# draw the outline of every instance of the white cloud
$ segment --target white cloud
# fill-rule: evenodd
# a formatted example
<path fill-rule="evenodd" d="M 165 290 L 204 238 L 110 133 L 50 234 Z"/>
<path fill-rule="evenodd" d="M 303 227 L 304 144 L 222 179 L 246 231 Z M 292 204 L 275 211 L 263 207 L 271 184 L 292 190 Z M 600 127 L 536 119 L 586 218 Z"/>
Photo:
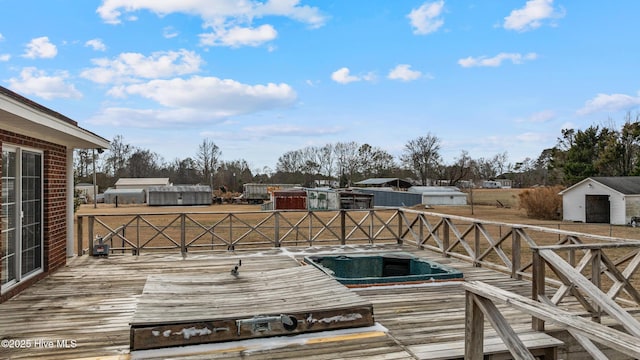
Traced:
<path fill-rule="evenodd" d="M 195 76 L 188 79 L 177 78 L 168 80 L 153 80 L 145 83 L 114 87 L 109 93 L 120 97 L 137 96 L 150 100 L 160 105 L 160 109 L 133 109 L 121 107 L 114 107 L 106 109 L 100 114 L 94 117 L 90 122 L 98 124 L 137 126 L 148 126 L 178 124 L 191 124 L 207 122 L 219 122 L 229 117 L 292 106 L 297 97 L 295 92 L 288 84 L 247 85 L 234 80 Z"/>
<path fill-rule="evenodd" d="M 124 13 L 131 13 L 136 11 L 147 10 L 162 16 L 173 13 L 181 13 L 198 16 L 203 20 L 203 27 L 212 29 L 214 33 L 206 33 L 201 35 L 202 45 L 217 45 L 240 46 L 246 45 L 255 46 L 260 39 L 272 40 L 277 34 L 273 26 L 266 24 L 256 27 L 252 26 L 254 19 L 276 16 L 289 18 L 306 24 L 313 28 L 317 28 L 323 26 L 327 19 L 318 8 L 299 4 L 300 0 L 271 0 L 267 1 L 247 0 L 217 0 L 214 7 L 209 0 L 170 1 L 131 0 L 104 0 L 97 12 L 106 23 L 119 24 Z M 238 38 L 238 42 L 231 41 Z"/>
<path fill-rule="evenodd" d="M 528 0 L 523 8 L 514 10 L 505 19 L 503 26 L 507 30 L 526 31 L 535 29 L 541 26 L 544 20 L 564 17 L 564 11 L 554 9 L 553 4 L 553 0 Z"/>
<path fill-rule="evenodd" d="M 26 50 L 23 56 L 27 58 L 33 58 L 31 59 L 40 58 L 54 58 L 57 54 L 57 47 L 49 41 L 49 38 L 45 36 L 46 37 L 41 37 L 32 39 L 26 46 Z"/>
<path fill-rule="evenodd" d="M 168 26 L 163 29 L 163 37 L 169 39 L 177 37 L 179 34 L 179 33 L 176 29 L 171 26 Z"/>
<path fill-rule="evenodd" d="M 106 51 L 106 46 L 101 39 L 92 39 L 85 42 L 85 46 L 90 47 L 94 50 L 99 51 Z"/>
<path fill-rule="evenodd" d="M 171 77 L 177 75 L 193 74 L 199 71 L 203 61 L 201 57 L 193 51 L 188 51 L 183 49 L 178 51 L 155 52 L 148 56 L 138 53 L 122 53 L 117 58 L 112 60 L 104 58 L 94 59 L 92 61 L 96 67 L 82 71 L 81 76 L 97 83 L 111 83 L 134 82 L 143 79 L 150 79 Z"/>
<path fill-rule="evenodd" d="M 277 36 L 277 31 L 270 25 L 262 25 L 257 28 L 241 27 L 235 27 L 228 29 L 220 29 L 217 31 L 200 35 L 201 43 L 202 45 L 213 46 L 227 46 L 231 47 L 250 46 L 258 46 L 266 42 L 274 40 Z"/>
<path fill-rule="evenodd" d="M 525 61 L 530 60 L 534 60 L 538 57 L 536 53 L 529 53 L 524 55 L 517 53 L 502 53 L 490 58 L 484 56 L 473 58 L 475 57 L 469 57 L 458 60 L 458 64 L 463 67 L 496 67 L 501 66 L 503 61 L 509 60 L 514 64 L 521 64 Z"/>
<path fill-rule="evenodd" d="M 351 82 L 356 82 L 362 80 L 360 78 L 356 76 L 350 75 L 350 70 L 346 67 L 344 67 L 339 69 L 332 73 L 331 78 L 336 82 L 343 84 L 347 84 Z"/>
<path fill-rule="evenodd" d="M 350 68 L 344 67 L 337 70 L 330 75 L 332 80 L 341 84 L 347 84 L 352 82 L 365 81 L 373 82 L 377 79 L 376 75 L 372 72 L 367 73 L 363 75 L 357 76 L 350 74 Z"/>
<path fill-rule="evenodd" d="M 412 70 L 410 65 L 406 64 L 399 64 L 393 69 L 389 73 L 387 77 L 392 80 L 411 81 L 418 79 L 423 75 L 420 71 Z"/>
<path fill-rule="evenodd" d="M 585 106 L 577 111 L 580 116 L 602 111 L 627 111 L 633 108 L 640 106 L 640 92 L 637 97 L 624 94 L 604 94 L 600 93 L 596 97 L 585 102 Z"/>
<path fill-rule="evenodd" d="M 330 135 L 340 133 L 343 129 L 340 127 L 333 127 L 325 128 L 316 126 L 310 127 L 305 127 L 297 125 L 287 124 L 268 124 L 270 125 L 248 126 L 243 129 L 243 130 L 247 135 L 253 138 L 257 137 L 280 136 L 305 136 Z"/>
<path fill-rule="evenodd" d="M 10 60 L 11 56 L 10 54 L 0 54 L 0 62 L 5 62 Z M 0 42 L 4 40 L 4 37 L 1 32 L 0 35 Z"/>
<path fill-rule="evenodd" d="M 554 111 L 550 110 L 545 110 L 538 112 L 531 115 L 529 117 L 526 122 L 537 123 L 544 123 L 555 118 L 556 117 L 556 113 Z"/>
<path fill-rule="evenodd" d="M 419 35 L 424 35 L 432 33 L 436 31 L 444 24 L 444 20 L 440 17 L 444 7 L 444 0 L 438 0 L 440 1 L 426 2 L 416 9 L 414 9 L 407 15 L 413 28 L 413 33 Z"/>
<path fill-rule="evenodd" d="M 9 87 L 18 92 L 30 95 L 34 95 L 48 100 L 56 98 L 81 98 L 82 94 L 76 89 L 74 85 L 66 82 L 69 76 L 67 72 L 60 72 L 53 76 L 49 76 L 45 72 L 32 67 L 27 67 L 22 70 L 20 74 L 20 78 L 13 78 L 9 79 Z"/>

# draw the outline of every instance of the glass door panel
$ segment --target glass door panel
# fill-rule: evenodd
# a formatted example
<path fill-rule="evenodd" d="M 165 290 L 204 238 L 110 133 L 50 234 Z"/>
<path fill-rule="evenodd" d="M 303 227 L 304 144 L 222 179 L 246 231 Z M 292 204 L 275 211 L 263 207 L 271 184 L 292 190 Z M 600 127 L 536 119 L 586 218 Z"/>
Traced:
<path fill-rule="evenodd" d="M 24 278 L 42 269 L 43 265 L 43 242 L 42 217 L 43 211 L 42 172 L 42 153 L 2 146 L 2 198 L 0 213 L 2 224 L 2 229 L 0 233 L 0 253 L 1 259 L 0 286 L 3 290 Z"/>
<path fill-rule="evenodd" d="M 0 286 L 15 282 L 17 278 L 16 276 L 17 262 L 16 264 L 17 222 L 18 219 L 16 197 L 17 190 L 16 175 L 17 171 L 16 152 L 8 150 L 2 150 L 2 204 L 0 216 L 2 223 L 2 229 L 0 235 L 1 246 L 2 268 L 0 275 Z"/>
<path fill-rule="evenodd" d="M 42 267 L 42 190 L 41 186 L 42 182 L 42 177 L 41 154 L 26 151 L 22 151 L 22 169 L 21 184 L 22 200 L 21 207 L 22 211 L 21 238 L 21 275 L 24 276 Z"/>

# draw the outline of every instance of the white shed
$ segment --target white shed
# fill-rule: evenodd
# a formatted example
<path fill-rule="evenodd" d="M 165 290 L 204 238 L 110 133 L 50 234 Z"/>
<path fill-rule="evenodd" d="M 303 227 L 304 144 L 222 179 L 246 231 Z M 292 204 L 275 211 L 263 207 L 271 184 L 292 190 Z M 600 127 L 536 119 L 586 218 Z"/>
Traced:
<path fill-rule="evenodd" d="M 422 194 L 422 204 L 431 206 L 436 205 L 467 205 L 467 195 L 459 190 L 457 187 L 449 186 L 414 186 L 407 191 L 409 192 Z"/>
<path fill-rule="evenodd" d="M 311 210 L 336 210 L 340 209 L 340 197 L 338 192 L 330 188 L 306 188 L 307 193 L 308 209 Z"/>
<path fill-rule="evenodd" d="M 623 225 L 630 222 L 631 217 L 640 215 L 640 176 L 631 176 L 627 177 L 589 177 L 558 193 L 562 196 L 563 212 L 563 220 L 590 223 L 609 223 L 615 225 Z"/>

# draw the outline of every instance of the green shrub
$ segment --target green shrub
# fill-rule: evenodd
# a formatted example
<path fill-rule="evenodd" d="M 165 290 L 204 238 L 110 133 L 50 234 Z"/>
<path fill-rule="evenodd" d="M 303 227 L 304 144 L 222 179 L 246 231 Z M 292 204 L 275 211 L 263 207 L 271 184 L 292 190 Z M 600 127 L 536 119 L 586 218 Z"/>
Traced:
<path fill-rule="evenodd" d="M 520 207 L 526 210 L 527 216 L 531 218 L 546 220 L 559 220 L 562 216 L 562 198 L 558 193 L 563 190 L 563 186 L 552 186 L 550 187 L 539 187 L 525 190 L 519 194 Z"/>

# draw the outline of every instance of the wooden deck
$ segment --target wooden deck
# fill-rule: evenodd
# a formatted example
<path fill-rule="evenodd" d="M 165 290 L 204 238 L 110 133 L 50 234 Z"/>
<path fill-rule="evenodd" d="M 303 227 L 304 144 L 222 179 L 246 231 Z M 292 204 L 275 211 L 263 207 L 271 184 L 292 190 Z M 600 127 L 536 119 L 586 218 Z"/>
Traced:
<path fill-rule="evenodd" d="M 419 286 L 376 287 L 351 290 L 373 305 L 377 327 L 369 327 L 353 332 L 323 332 L 307 335 L 228 342 L 213 346 L 203 345 L 158 350 L 130 351 L 130 327 L 148 277 L 161 275 L 172 277 L 213 277 L 225 274 L 242 258 L 242 274 L 248 274 L 294 268 L 304 256 L 314 252 L 345 251 L 378 251 L 401 250 L 462 270 L 466 280 L 478 280 L 526 296 L 531 297 L 531 282 L 512 279 L 507 275 L 436 254 L 426 250 L 390 245 L 388 246 L 291 249 L 274 249 L 258 253 L 240 252 L 225 254 L 190 254 L 184 258 L 179 254 L 147 254 L 139 256 L 122 255 L 106 258 L 78 257 L 70 259 L 68 265 L 0 306 L 0 339 L 7 340 L 0 349 L 0 358 L 25 359 L 44 357 L 51 359 L 95 358 L 168 358 L 175 357 L 195 359 L 235 359 L 248 357 L 256 359 L 286 358 L 291 359 L 309 358 L 318 359 L 352 358 L 391 359 L 416 359 L 429 358 L 433 348 L 440 344 L 464 341 L 465 330 L 465 293 L 461 282 L 430 284 Z M 519 333 L 531 333 L 531 317 L 517 311 L 498 305 L 512 327 Z M 269 301 L 248 293 L 246 299 L 273 309 Z M 495 337 L 495 332 L 487 323 L 485 333 L 486 343 Z"/>
<path fill-rule="evenodd" d="M 315 268 L 308 266 L 299 266 L 285 269 L 245 273 L 241 270 L 234 275 L 228 273 L 196 276 L 152 275 L 148 277 L 131 324 L 131 349 L 136 350 L 188 345 L 288 335 L 374 325 L 372 304 Z"/>

